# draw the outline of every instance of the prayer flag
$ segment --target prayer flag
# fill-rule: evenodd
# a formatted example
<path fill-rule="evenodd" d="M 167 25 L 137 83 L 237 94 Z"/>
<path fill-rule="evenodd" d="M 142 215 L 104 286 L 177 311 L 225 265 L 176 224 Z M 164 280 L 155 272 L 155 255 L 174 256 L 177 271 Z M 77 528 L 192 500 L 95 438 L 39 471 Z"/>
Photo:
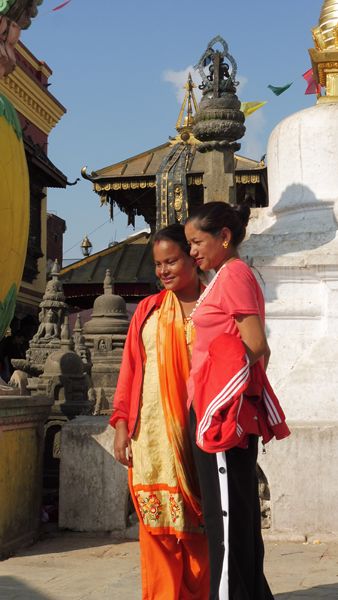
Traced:
<path fill-rule="evenodd" d="M 268 102 L 266 101 L 263 101 L 259 102 L 242 102 L 241 105 L 241 110 L 244 114 L 246 118 L 247 117 L 263 106 Z"/>
<path fill-rule="evenodd" d="M 277 96 L 278 96 L 285 92 L 286 90 L 290 88 L 293 83 L 294 82 L 292 82 L 288 84 L 280 87 L 271 85 L 266 86 L 276 95 Z"/>
<path fill-rule="evenodd" d="M 52 13 L 53 12 L 57 11 L 61 9 L 67 5 L 72 1 L 70 0 L 66 0 L 66 1 L 52 9 Z"/>
<path fill-rule="evenodd" d="M 321 87 L 314 78 L 313 69 L 311 68 L 303 74 L 303 77 L 306 81 L 308 85 L 306 89 L 305 94 L 320 94 L 321 90 Z"/>

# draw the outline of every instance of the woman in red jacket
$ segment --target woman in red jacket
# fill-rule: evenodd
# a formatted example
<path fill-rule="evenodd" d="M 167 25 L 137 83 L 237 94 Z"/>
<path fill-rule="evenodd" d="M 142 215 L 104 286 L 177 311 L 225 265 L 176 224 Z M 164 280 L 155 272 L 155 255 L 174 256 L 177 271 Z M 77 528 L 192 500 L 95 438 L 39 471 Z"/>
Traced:
<path fill-rule="evenodd" d="M 191 250 L 191 255 L 202 270 L 215 270 L 216 274 L 199 299 L 191 315 L 195 326 L 196 337 L 193 349 L 191 375 L 188 383 L 192 433 L 195 440 L 196 414 L 198 429 L 197 444 L 192 444 L 199 478 L 206 531 L 209 542 L 210 570 L 210 600 L 271 600 L 273 597 L 263 573 L 263 559 L 264 551 L 260 525 L 260 511 L 256 470 L 258 436 L 257 416 L 253 416 L 251 429 L 250 418 L 243 422 L 249 428 L 244 432 L 237 419 L 245 399 L 243 395 L 249 373 L 257 370 L 249 367 L 255 364 L 263 373 L 269 359 L 269 350 L 264 329 L 264 300 L 262 292 L 250 268 L 239 258 L 238 247 L 244 238 L 250 212 L 249 207 L 234 207 L 222 202 L 211 202 L 202 206 L 186 222 L 185 231 Z M 284 416 L 271 402 L 268 407 L 276 422 L 279 437 L 285 437 L 289 432 L 283 420 Z M 222 358 L 225 372 L 238 360 L 240 368 L 214 395 L 215 386 L 222 375 Z M 215 446 L 222 447 L 220 435 L 228 436 L 227 427 L 234 426 L 233 447 L 227 448 L 225 443 L 222 451 L 215 451 Z M 239 389 L 238 404 L 229 424 L 224 424 L 230 400 L 236 393 Z M 250 381 L 251 388 L 259 388 L 258 381 Z M 254 411 L 254 404 L 246 406 Z M 237 353 L 236 360 L 232 353 L 235 349 Z"/>
<path fill-rule="evenodd" d="M 195 262 L 191 257 L 182 225 L 172 225 L 156 233 L 153 240 L 153 251 L 156 273 L 164 287 L 163 291 L 147 298 L 139 304 L 131 322 L 125 346 L 119 378 L 113 404 L 111 425 L 116 428 L 114 446 L 115 458 L 123 464 L 129 466 L 129 481 L 131 493 L 140 523 L 140 539 L 143 600 L 207 600 L 209 596 L 209 575 L 207 541 L 202 529 L 198 487 L 190 441 L 186 383 L 190 368 L 190 350 L 193 338 L 190 314 L 201 292 Z"/>

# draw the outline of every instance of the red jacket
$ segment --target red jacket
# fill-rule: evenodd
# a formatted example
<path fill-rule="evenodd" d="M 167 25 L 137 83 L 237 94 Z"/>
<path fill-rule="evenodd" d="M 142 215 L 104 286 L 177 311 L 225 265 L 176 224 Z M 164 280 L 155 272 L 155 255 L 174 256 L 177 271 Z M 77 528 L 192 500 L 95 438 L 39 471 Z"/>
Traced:
<path fill-rule="evenodd" d="M 162 290 L 160 293 L 147 297 L 139 303 L 131 321 L 123 353 L 122 361 L 116 390 L 113 402 L 113 411 L 110 420 L 110 424 L 114 427 L 118 419 L 124 419 L 128 424 L 128 428 L 129 438 L 134 435 L 137 425 L 139 415 L 141 395 L 142 395 L 143 371 L 144 362 L 145 358 L 141 335 L 142 327 L 146 320 L 153 310 L 161 305 L 166 292 L 166 290 Z"/>
<path fill-rule="evenodd" d="M 264 370 L 258 361 L 251 369 L 245 348 L 241 340 L 235 336 L 224 333 L 216 338 L 209 346 L 209 355 L 194 378 L 194 387 L 195 391 L 194 406 L 197 420 L 196 437 L 196 444 L 206 452 L 214 452 L 225 451 L 235 446 L 243 446 L 247 434 L 261 435 L 264 443 L 269 441 L 274 437 L 281 439 L 288 436 L 290 432 L 285 422 L 285 417 L 278 400 L 271 387 Z"/>

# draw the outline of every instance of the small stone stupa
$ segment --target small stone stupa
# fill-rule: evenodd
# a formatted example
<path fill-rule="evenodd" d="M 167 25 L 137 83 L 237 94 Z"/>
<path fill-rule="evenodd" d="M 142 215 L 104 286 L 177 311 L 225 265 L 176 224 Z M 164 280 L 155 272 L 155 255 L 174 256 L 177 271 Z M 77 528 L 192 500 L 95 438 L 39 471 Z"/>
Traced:
<path fill-rule="evenodd" d="M 338 0 L 327 0 L 323 3 L 319 24 L 313 31 L 316 47 L 310 51 L 315 76 L 323 89 L 316 105 L 285 118 L 272 132 L 268 146 L 269 208 L 256 209 L 249 229 L 250 237 L 242 248 L 242 255 L 248 257 L 265 289 L 268 334 L 272 352 L 269 375 L 283 406 L 292 429 L 291 438 L 272 446 L 270 452 L 259 461 L 269 481 L 271 492 L 272 530 L 302 534 L 338 532 L 338 514 L 336 507 L 338 492 L 336 465 L 338 458 L 338 237 L 338 171 L 337 166 L 338 144 Z"/>
<path fill-rule="evenodd" d="M 92 365 L 91 374 L 91 379 L 96 398 L 95 414 L 110 414 L 113 395 L 115 390 L 121 363 L 123 349 L 129 325 L 129 320 L 125 302 L 122 297 L 114 294 L 111 277 L 109 269 L 107 269 L 104 281 L 104 293 L 95 300 L 91 319 L 84 324 L 83 333 L 87 344 L 90 348 Z"/>

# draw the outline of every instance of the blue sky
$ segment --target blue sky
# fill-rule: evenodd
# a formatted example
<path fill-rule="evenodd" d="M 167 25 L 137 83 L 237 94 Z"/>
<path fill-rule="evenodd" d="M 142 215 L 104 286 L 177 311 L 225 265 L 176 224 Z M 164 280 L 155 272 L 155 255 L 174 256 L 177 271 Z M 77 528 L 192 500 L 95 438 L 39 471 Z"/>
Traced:
<path fill-rule="evenodd" d="M 301 76 L 311 65 L 307 50 L 312 46 L 311 28 L 318 23 L 322 0 L 208 0 L 156 0 L 95 0 L 72 0 L 68 6 L 58 12 L 48 12 L 62 0 L 44 0 L 38 18 L 34 20 L 30 29 L 22 33 L 22 40 L 37 57 L 47 63 L 53 71 L 50 90 L 67 109 L 67 113 L 50 135 L 49 156 L 71 181 L 78 177 L 82 166 L 87 165 L 89 172 L 121 160 L 167 141 L 169 135 L 174 135 L 179 108 L 177 91 L 189 66 L 196 64 L 211 38 L 218 34 L 227 40 L 231 54 L 237 59 L 240 84 L 238 95 L 242 101 L 269 101 L 265 107 L 246 120 L 247 131 L 240 153 L 258 159 L 265 153 L 268 138 L 275 125 L 288 115 L 314 104 L 316 97 L 304 95 L 306 85 Z M 82 179 L 78 185 L 64 190 L 48 190 L 48 209 L 67 220 L 67 230 L 64 240 L 65 259 L 75 259 L 81 256 L 79 245 L 84 233 L 88 234 L 93 244 L 93 251 L 98 251 L 114 240 L 119 240 L 134 232 L 133 227 L 127 227 L 127 217 L 123 214 L 116 215 L 113 222 L 109 222 L 108 208 L 100 206 L 99 199 L 89 182 Z M 274 97 L 267 84 L 282 85 L 293 81 L 293 86 L 280 97 Z M 137 219 L 136 231 L 144 226 L 143 219 Z"/>

